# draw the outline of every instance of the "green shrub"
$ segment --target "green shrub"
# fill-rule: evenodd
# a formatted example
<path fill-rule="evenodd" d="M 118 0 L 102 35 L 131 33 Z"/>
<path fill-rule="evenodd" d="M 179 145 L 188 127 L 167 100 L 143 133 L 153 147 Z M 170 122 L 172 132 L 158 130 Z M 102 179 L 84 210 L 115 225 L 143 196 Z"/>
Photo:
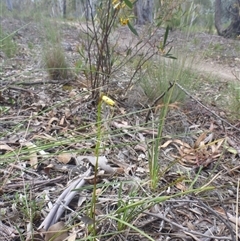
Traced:
<path fill-rule="evenodd" d="M 0 50 L 4 52 L 7 57 L 10 58 L 16 55 L 17 49 L 17 45 L 13 39 L 11 34 L 8 34 L 3 31 L 0 25 Z"/>

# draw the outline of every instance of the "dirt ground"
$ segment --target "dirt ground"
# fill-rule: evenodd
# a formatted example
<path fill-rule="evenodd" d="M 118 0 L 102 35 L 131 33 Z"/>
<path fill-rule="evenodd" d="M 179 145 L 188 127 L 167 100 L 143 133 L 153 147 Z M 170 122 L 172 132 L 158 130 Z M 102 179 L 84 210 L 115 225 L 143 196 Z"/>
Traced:
<path fill-rule="evenodd" d="M 134 220 L 128 220 L 133 226 L 149 235 L 154 240 L 236 240 L 240 238 L 239 198 L 240 162 L 240 120 L 228 120 L 222 109 L 204 103 L 205 94 L 212 91 L 212 84 L 208 89 L 198 95 L 203 99 L 190 99 L 180 108 L 170 108 L 166 121 L 166 126 L 163 131 L 164 137 L 161 144 L 162 151 L 159 158 L 161 162 L 161 178 L 156 192 L 151 192 L 147 184 L 149 175 L 148 164 L 148 144 L 158 127 L 145 122 L 147 110 L 136 107 L 131 114 L 132 109 L 121 106 L 114 112 L 114 119 L 108 119 L 112 112 L 106 111 L 104 127 L 107 133 L 103 140 L 105 147 L 100 168 L 105 174 L 99 174 L 100 183 L 114 183 L 105 189 L 99 187 L 98 206 L 95 211 L 99 221 L 97 229 L 100 240 L 150 240 L 129 226 L 125 231 L 118 232 L 116 220 L 109 218 L 110 213 L 117 210 L 119 183 L 123 181 L 121 201 L 125 204 L 143 200 L 149 196 L 158 197 L 173 195 L 174 197 L 163 202 L 157 201 L 138 209 L 133 210 L 131 214 L 136 213 Z M 56 205 L 56 201 L 66 189 L 70 181 L 76 177 L 75 172 L 90 176 L 86 178 L 87 185 L 91 185 L 92 166 L 94 166 L 94 152 L 96 136 L 96 107 L 86 96 L 81 83 L 83 77 L 79 74 L 69 81 L 76 82 L 73 90 L 65 90 L 61 81 L 52 81 L 46 73 L 42 59 L 43 27 L 33 22 L 0 17 L 2 29 L 12 34 L 18 48 L 16 56 L 8 58 L 0 51 L 0 59 L 2 67 L 0 79 L 0 209 L 0 240 L 31 240 L 29 228 L 35 231 L 34 240 L 43 240 L 40 227 L 47 230 L 55 221 L 46 221 L 51 210 L 50 205 Z M 169 40 L 174 52 L 179 50 L 182 55 L 196 57 L 191 63 L 192 68 L 204 76 L 205 82 L 210 77 L 223 85 L 231 81 L 238 81 L 240 54 L 240 40 L 225 39 L 221 37 L 204 33 L 184 33 L 178 30 L 169 32 Z M 86 189 L 81 197 L 81 201 L 76 198 L 70 201 L 70 207 L 57 219 L 74 228 L 70 228 L 69 233 L 76 234 L 75 240 L 84 240 L 87 236 L 89 220 L 84 219 L 88 214 L 85 207 L 90 203 L 92 190 Z M 61 23 L 62 43 L 71 67 L 74 67 L 79 57 L 77 50 L 82 37 L 81 32 L 82 24 L 69 22 Z M 117 32 L 119 54 L 124 54 L 124 49 L 129 43 L 134 43 L 133 37 L 126 27 L 121 27 Z M 33 221 L 22 211 L 23 203 L 23 196 L 39 204 L 42 210 L 37 210 Z M 163 37 L 164 29 L 154 30 L 154 35 L 149 44 L 153 45 Z M 36 148 L 32 155 L 26 157 L 26 151 L 29 147 Z M 192 188 L 207 187 L 205 191 L 191 192 Z M 16 205 L 16 196 L 22 194 Z M 106 165 L 104 157 L 111 163 Z M 158 120 L 157 114 L 151 118 Z M 26 195 L 26 187 L 31 191 Z M 143 39 L 147 38 L 142 30 Z M 185 191 L 190 193 L 181 196 Z M 19 233 L 26 238 L 21 239 Z"/>

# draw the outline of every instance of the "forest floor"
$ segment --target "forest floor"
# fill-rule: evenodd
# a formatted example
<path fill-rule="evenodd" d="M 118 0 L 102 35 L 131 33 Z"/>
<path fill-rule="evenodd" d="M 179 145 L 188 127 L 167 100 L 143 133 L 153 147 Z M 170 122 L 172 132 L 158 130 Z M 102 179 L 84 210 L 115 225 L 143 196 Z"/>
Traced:
<path fill-rule="evenodd" d="M 107 108 L 103 112 L 104 117 L 102 143 L 103 147 L 100 153 L 97 196 L 95 213 L 97 222 L 96 234 L 99 240 L 236 240 L 240 238 L 239 190 L 240 178 L 240 120 L 236 116 L 232 118 L 228 105 L 228 85 L 233 82 L 239 83 L 240 41 L 203 33 L 186 33 L 175 30 L 169 33 L 169 46 L 173 46 L 173 53 L 188 57 L 186 61 L 198 75 L 199 88 L 192 91 L 185 102 L 175 108 L 169 110 L 165 124 L 159 157 L 161 165 L 159 184 L 155 191 L 149 188 L 149 168 L 148 164 L 150 143 L 157 129 L 158 112 L 154 113 L 151 121 L 145 122 L 148 110 L 138 104 L 143 102 L 142 92 L 135 95 L 131 92 L 123 96 L 124 88 L 119 96 L 113 95 L 124 103 L 113 111 Z M 49 240 L 50 231 L 44 234 L 55 222 L 59 225 L 51 230 L 56 233 L 66 225 L 68 229 L 59 240 L 87 240 L 93 220 L 88 216 L 91 206 L 93 173 L 92 168 L 96 164 L 95 151 L 97 131 L 96 124 L 97 106 L 91 100 L 84 77 L 79 73 L 69 80 L 72 86 L 66 88 L 66 81 L 50 80 L 42 59 L 44 36 L 42 27 L 35 23 L 17 19 L 1 17 L 0 22 L 3 30 L 13 34 L 13 38 L 17 46 L 16 56 L 9 58 L 1 51 L 0 58 L 2 67 L 0 83 L 0 240 Z M 83 24 L 68 22 L 55 24 L 61 30 L 63 47 L 70 65 L 74 69 L 79 58 L 78 48 L 81 43 Z M 116 34 L 119 43 L 117 52 L 124 55 L 125 47 L 137 41 L 126 27 L 120 27 Z M 71 200 L 67 198 L 72 194 L 61 196 L 69 185 L 74 190 L 72 179 L 87 184 L 78 186 L 79 190 Z M 163 38 L 164 29 L 156 30 L 149 44 L 154 45 L 158 40 Z M 138 99 L 136 106 L 130 105 L 125 99 Z M 128 68 L 118 78 L 128 79 Z"/>

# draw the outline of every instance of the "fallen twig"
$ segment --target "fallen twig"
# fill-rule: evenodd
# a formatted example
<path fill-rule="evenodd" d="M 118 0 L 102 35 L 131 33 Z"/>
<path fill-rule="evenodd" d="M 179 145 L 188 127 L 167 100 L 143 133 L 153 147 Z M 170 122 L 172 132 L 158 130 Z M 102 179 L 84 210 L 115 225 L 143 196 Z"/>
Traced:
<path fill-rule="evenodd" d="M 144 212 L 144 213 L 153 217 L 156 217 L 165 221 L 172 224 L 174 226 L 175 226 L 183 231 L 187 234 L 191 234 L 200 236 L 208 238 L 223 240 L 234 240 L 231 237 L 223 236 L 222 237 L 214 236 L 211 235 L 211 236 L 204 234 L 202 234 L 198 232 L 191 230 L 187 229 L 189 228 L 184 227 L 181 225 L 167 218 L 160 214 L 157 214 L 149 212 Z"/>
<path fill-rule="evenodd" d="M 33 96 L 37 94 L 33 92 L 34 91 L 29 90 L 16 86 L 11 85 L 6 87 L 5 88 L 17 91 L 21 91 L 26 92 Z"/>
<path fill-rule="evenodd" d="M 166 94 L 174 85 L 175 84 L 170 82 L 168 89 L 164 92 L 158 97 L 154 100 L 150 107 L 146 117 L 145 119 L 145 123 L 147 123 L 149 119 L 149 117 L 151 113 L 152 110 L 155 106 Z"/>
<path fill-rule="evenodd" d="M 38 229 L 41 229 L 48 230 L 49 227 L 57 222 L 59 222 L 58 221 L 65 209 L 65 206 L 67 206 L 78 192 L 79 191 L 73 191 L 74 189 L 78 189 L 84 185 L 86 181 L 85 181 L 84 177 L 89 176 L 92 168 L 90 167 L 82 176 L 73 182 L 64 190 L 55 203 L 55 204 L 47 216 L 39 227 Z M 61 204 L 64 203 L 64 206 Z"/>
<path fill-rule="evenodd" d="M 186 94 L 200 105 L 209 112 L 216 117 L 226 124 L 233 128 L 234 129 L 238 131 L 240 131 L 240 129 L 230 123 L 218 115 L 212 111 L 206 106 L 203 104 L 198 100 L 194 97 L 179 84 L 176 82 L 175 84 Z"/>
<path fill-rule="evenodd" d="M 17 188 L 23 187 L 27 185 L 31 186 L 42 185 L 42 184 L 46 185 L 52 183 L 58 182 L 65 177 L 62 176 L 57 177 L 52 179 L 46 180 L 33 180 L 21 182 L 16 183 L 12 184 L 7 184 L 1 189 L 6 190 Z"/>
<path fill-rule="evenodd" d="M 200 200 L 197 201 L 201 204 L 201 205 L 215 216 L 222 221 L 229 230 L 231 236 L 231 240 L 235 240 L 233 231 L 231 226 L 229 222 L 229 219 L 226 220 L 215 211 L 211 208 L 205 204 L 205 203 Z M 228 216 L 227 217 L 228 219 Z"/>

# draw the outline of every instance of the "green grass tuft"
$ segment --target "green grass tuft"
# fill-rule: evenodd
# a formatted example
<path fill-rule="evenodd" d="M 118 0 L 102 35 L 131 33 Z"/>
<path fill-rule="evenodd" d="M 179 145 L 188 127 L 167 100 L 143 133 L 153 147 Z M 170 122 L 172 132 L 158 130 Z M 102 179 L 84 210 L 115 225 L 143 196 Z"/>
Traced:
<path fill-rule="evenodd" d="M 64 52 L 61 46 L 57 46 L 53 47 L 49 47 L 49 49 L 45 48 L 44 53 L 43 59 L 45 67 L 48 73 L 50 78 L 54 80 L 58 80 L 67 79 L 70 75 L 69 69 L 68 65 L 66 61 Z"/>
<path fill-rule="evenodd" d="M 0 50 L 4 52 L 5 55 L 9 58 L 14 57 L 16 55 L 17 51 L 17 45 L 15 41 L 13 40 L 12 35 L 5 33 L 2 29 L 0 25 Z"/>

